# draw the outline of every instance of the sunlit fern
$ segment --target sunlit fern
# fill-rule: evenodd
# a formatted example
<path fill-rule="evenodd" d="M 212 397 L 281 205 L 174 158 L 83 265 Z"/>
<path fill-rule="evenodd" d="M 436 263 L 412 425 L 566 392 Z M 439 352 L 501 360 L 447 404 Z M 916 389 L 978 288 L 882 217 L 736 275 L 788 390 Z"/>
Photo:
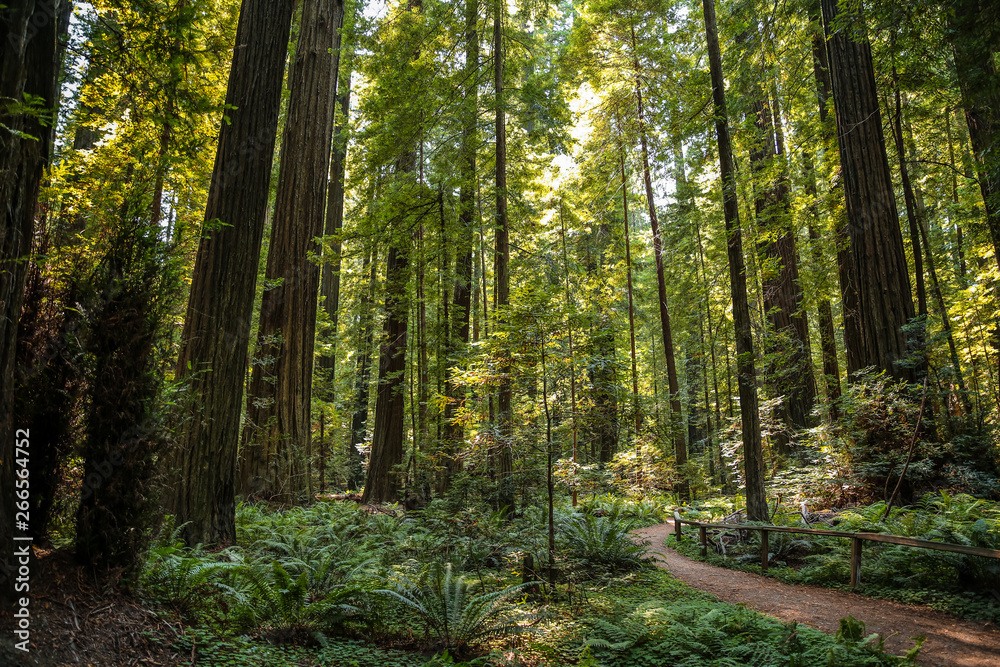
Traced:
<path fill-rule="evenodd" d="M 519 584 L 491 593 L 477 592 L 478 583 L 469 581 L 462 575 L 454 572 L 451 564 L 434 563 L 425 569 L 420 577 L 415 580 L 405 576 L 396 577 L 391 582 L 392 588 L 375 591 L 396 599 L 415 611 L 424 623 L 429 635 L 433 636 L 441 647 L 462 651 L 475 644 L 495 638 L 519 634 L 530 630 L 524 623 L 537 617 L 524 611 L 514 599 L 521 591 L 533 583 Z"/>

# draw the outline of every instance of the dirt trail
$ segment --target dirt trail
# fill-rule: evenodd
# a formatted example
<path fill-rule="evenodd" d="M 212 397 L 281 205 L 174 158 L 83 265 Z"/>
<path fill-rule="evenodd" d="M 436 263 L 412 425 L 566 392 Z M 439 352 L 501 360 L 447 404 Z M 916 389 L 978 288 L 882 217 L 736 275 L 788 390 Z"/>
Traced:
<path fill-rule="evenodd" d="M 910 637 L 924 634 L 927 638 L 920 652 L 919 664 L 967 667 L 1000 667 L 1000 630 L 992 623 L 963 620 L 926 607 L 909 606 L 865 597 L 848 592 L 811 586 L 785 584 L 763 576 L 720 568 L 689 559 L 664 546 L 665 537 L 674 529 L 673 521 L 634 531 L 635 536 L 649 540 L 648 552 L 654 556 L 658 565 L 667 569 L 680 580 L 730 603 L 740 603 L 763 613 L 786 620 L 793 620 L 832 633 L 839 629 L 839 619 L 850 614 L 866 623 L 866 632 L 876 632 L 886 637 L 886 649 L 900 655 L 914 645 Z"/>

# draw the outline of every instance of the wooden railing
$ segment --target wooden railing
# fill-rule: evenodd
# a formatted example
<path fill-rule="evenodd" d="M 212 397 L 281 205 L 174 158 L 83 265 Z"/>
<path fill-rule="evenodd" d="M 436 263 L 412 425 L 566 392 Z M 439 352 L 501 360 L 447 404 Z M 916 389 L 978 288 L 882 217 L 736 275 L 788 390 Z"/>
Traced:
<path fill-rule="evenodd" d="M 722 523 L 723 524 L 693 521 L 682 518 L 677 510 L 674 510 L 675 532 L 679 542 L 682 538 L 682 523 L 698 527 L 700 540 L 702 557 L 707 556 L 707 529 L 712 528 L 731 530 L 752 530 L 761 532 L 761 567 L 766 573 L 769 557 L 769 532 L 778 532 L 846 538 L 851 540 L 851 587 L 855 588 L 859 581 L 862 553 L 862 545 L 864 541 L 885 543 L 1000 559 L 1000 550 L 930 541 L 907 537 L 887 534 L 849 532 L 814 528 Z"/>

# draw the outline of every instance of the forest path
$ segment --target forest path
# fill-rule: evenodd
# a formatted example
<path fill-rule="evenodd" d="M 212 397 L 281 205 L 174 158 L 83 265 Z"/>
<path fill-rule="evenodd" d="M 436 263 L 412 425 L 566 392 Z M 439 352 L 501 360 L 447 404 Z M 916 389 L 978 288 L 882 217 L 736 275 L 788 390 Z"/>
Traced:
<path fill-rule="evenodd" d="M 763 613 L 788 621 L 796 621 L 830 633 L 839 630 L 839 619 L 851 615 L 864 622 L 868 633 L 876 632 L 885 637 L 886 650 L 899 655 L 913 647 L 910 637 L 924 634 L 927 638 L 920 652 L 919 664 L 967 667 L 1000 667 L 1000 632 L 994 624 L 960 619 L 927 607 L 909 606 L 888 601 L 868 598 L 844 591 L 810 586 L 786 584 L 764 576 L 721 568 L 689 559 L 666 547 L 665 539 L 674 529 L 674 523 L 670 522 L 632 531 L 637 538 L 650 541 L 647 550 L 658 566 L 668 570 L 678 579 L 700 590 L 708 592 L 728 603 L 738 603 Z"/>

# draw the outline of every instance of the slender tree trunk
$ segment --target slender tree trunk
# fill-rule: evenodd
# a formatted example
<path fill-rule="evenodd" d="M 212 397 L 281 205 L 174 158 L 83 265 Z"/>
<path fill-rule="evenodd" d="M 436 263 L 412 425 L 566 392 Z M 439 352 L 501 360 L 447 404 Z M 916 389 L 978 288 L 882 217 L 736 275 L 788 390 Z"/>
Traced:
<path fill-rule="evenodd" d="M 576 370 L 574 352 L 572 315 L 567 320 L 568 344 L 570 371 L 572 438 L 572 463 L 577 464 L 578 434 L 576 394 Z M 573 302 L 571 287 L 566 234 L 566 226 L 564 216 L 564 207 L 562 199 L 560 199 L 559 208 L 562 247 L 563 253 L 566 302 L 568 308 Z M 572 506 L 577 507 L 578 493 L 575 483 L 572 487 Z"/>
<path fill-rule="evenodd" d="M 960 203 L 958 191 L 958 173 L 955 163 L 954 145 L 951 124 L 952 109 L 945 108 L 945 122 L 949 153 L 949 164 L 951 168 L 951 189 L 953 210 L 949 215 L 949 220 L 953 220 L 956 234 L 956 256 L 958 267 L 958 275 L 962 285 L 966 285 L 967 275 L 967 268 L 963 240 L 963 232 L 958 216 Z"/>
<path fill-rule="evenodd" d="M 925 323 L 928 314 L 924 274 L 920 243 L 920 233 L 915 201 L 906 160 L 902 130 L 902 105 L 896 69 L 893 64 L 892 74 L 894 101 L 894 116 L 892 124 L 893 137 L 898 159 L 912 250 L 914 261 L 915 283 L 917 295 L 917 313 Z M 925 335 L 921 332 L 918 344 L 923 351 L 925 347 Z"/>
<path fill-rule="evenodd" d="M 860 355 L 848 357 L 848 373 L 853 376 L 864 367 L 871 366 L 887 371 L 899 380 L 915 380 L 915 367 L 908 359 L 907 339 L 902 329 L 914 316 L 908 269 L 900 231 L 890 170 L 886 154 L 871 55 L 862 17 L 854 15 L 845 26 L 839 0 L 821 0 L 826 30 L 829 35 L 828 49 L 837 119 L 838 139 L 854 274 L 850 283 L 857 286 L 859 323 L 862 337 Z"/>
<path fill-rule="evenodd" d="M 647 135 L 645 124 L 644 109 L 636 44 L 634 24 L 631 29 L 635 86 L 643 169 L 643 176 L 649 217 L 653 238 L 654 256 L 656 269 L 658 306 L 667 370 L 672 417 L 671 426 L 676 462 L 679 467 L 687 462 L 687 446 L 683 424 L 683 418 L 671 325 L 667 304 L 663 258 L 663 246 L 653 193 Z M 686 500 L 688 492 L 686 483 L 683 483 L 681 494 Z"/>
<path fill-rule="evenodd" d="M 396 501 L 403 480 L 394 470 L 397 465 L 403 462 L 405 430 L 405 399 L 404 395 L 409 307 L 407 288 L 409 281 L 409 249 L 403 239 L 394 239 L 390 244 L 387 257 L 386 276 L 385 316 L 381 348 L 371 452 L 362 502 L 375 504 Z M 413 139 L 414 143 L 396 160 L 395 170 L 396 182 L 407 188 L 417 175 L 417 184 L 421 185 L 422 173 L 418 174 L 418 153 L 422 152 L 422 143 L 419 130 Z M 409 0 L 407 7 L 407 18 L 414 21 L 422 11 L 422 0 Z M 419 60 L 420 49 L 416 46 L 412 62 Z"/>
<path fill-rule="evenodd" d="M 631 255 L 630 244 L 630 225 L 628 213 L 628 191 L 624 159 L 624 150 L 620 146 L 619 151 L 620 170 L 622 189 L 626 259 L 627 292 L 629 319 L 630 353 L 631 369 L 635 447 L 637 469 L 636 478 L 637 486 L 642 484 L 642 475 L 640 438 L 642 418 L 638 389 L 637 363 L 636 354 Z"/>
<path fill-rule="evenodd" d="M 342 245 L 341 234 L 344 218 L 345 183 L 349 120 L 354 51 L 354 35 L 348 35 L 346 43 L 342 34 L 339 63 L 340 71 L 338 75 L 336 104 L 341 116 L 335 116 L 324 229 L 323 235 L 331 239 L 329 258 L 325 258 L 322 266 L 320 294 L 324 309 L 330 321 L 330 353 L 320 355 L 317 359 L 318 367 L 328 379 L 328 394 L 322 398 L 333 403 L 335 399 L 336 371 L 336 349 L 341 285 Z M 345 15 L 346 3 L 339 26 L 342 32 L 353 30 L 354 16 L 349 22 Z M 352 13 L 357 11 L 359 3 L 355 3 Z"/>
<path fill-rule="evenodd" d="M 370 266 L 369 286 L 363 295 L 360 306 L 362 327 L 356 370 L 354 407 L 352 416 L 351 431 L 348 446 L 348 489 L 360 489 L 365 479 L 359 446 L 366 439 L 371 371 L 371 358 L 374 342 L 374 325 L 371 311 L 377 286 L 377 246 L 365 259 L 362 274 Z"/>
<path fill-rule="evenodd" d="M 310 485 L 305 471 L 311 437 L 311 402 L 317 296 L 320 284 L 320 270 L 308 255 L 319 250 L 313 239 L 322 235 L 327 192 L 344 1 L 305 0 L 290 85 L 291 93 L 281 153 L 281 161 L 266 272 L 266 279 L 277 284 L 264 292 L 260 317 L 257 360 L 253 367 L 247 405 L 247 426 L 244 431 L 239 480 L 241 490 L 248 498 L 266 498 L 288 503 L 297 501 Z"/>
<path fill-rule="evenodd" d="M 624 232 L 626 255 L 627 293 L 629 316 L 630 351 L 632 387 L 633 395 L 633 414 L 636 440 L 638 440 L 641 430 L 642 417 L 639 399 L 635 336 L 635 329 L 632 280 L 632 266 L 630 244 L 630 224 L 628 212 L 628 188 L 625 168 L 623 148 L 619 150 L 619 155 L 624 221 Z"/>
<path fill-rule="evenodd" d="M 736 345 L 738 383 L 741 409 L 747 504 L 747 515 L 750 520 L 767 521 L 769 515 L 764 486 L 765 473 L 762 450 L 753 344 L 736 186 L 736 174 L 728 123 L 721 53 L 716 22 L 714 0 L 703 0 L 703 5 L 713 96 L 715 124 L 718 143 L 723 194 L 723 203 L 728 244 L 729 267 Z"/>
<path fill-rule="evenodd" d="M 907 162 L 918 164 L 911 136 L 908 150 L 904 152 L 903 121 L 898 86 L 896 92 L 896 115 L 894 127 L 898 155 L 905 188 L 909 190 L 917 229 L 920 237 L 931 282 L 931 290 L 942 327 L 948 342 L 952 370 L 950 380 L 958 384 L 958 397 L 965 414 L 969 414 L 972 409 L 961 365 L 951 321 L 936 270 L 936 265 L 927 231 L 926 213 L 922 195 L 918 187 L 910 187 L 911 182 Z M 910 204 L 907 205 L 909 215 Z"/>
<path fill-rule="evenodd" d="M 177 377 L 187 377 L 190 386 L 185 427 L 169 463 L 173 484 L 166 503 L 179 524 L 190 522 L 183 532 L 187 543 L 235 542 L 235 478 L 239 427 L 253 302 L 264 223 L 293 2 L 289 0 L 243 0 L 235 44 L 247 46 L 235 49 L 227 93 L 227 121 L 221 125 L 218 147 L 205 216 L 205 231 L 199 246 L 177 366 Z"/>
<path fill-rule="evenodd" d="M 503 309 L 509 304 L 509 226 L 507 208 L 506 149 L 506 125 L 503 80 L 504 56 L 502 38 L 502 21 L 507 5 L 497 0 L 494 7 L 493 42 L 494 66 L 494 81 L 496 101 L 496 213 L 494 277 L 495 285 L 495 307 Z M 513 459 L 512 368 L 508 360 L 504 365 L 498 396 L 499 441 L 496 460 L 499 479 L 497 505 L 506 513 L 514 513 L 515 501 L 513 482 Z"/>
<path fill-rule="evenodd" d="M 470 338 L 471 297 L 473 284 L 473 253 L 475 226 L 476 155 L 477 139 L 478 89 L 477 75 L 479 66 L 478 0 L 467 0 L 465 10 L 465 69 L 466 87 L 464 92 L 463 123 L 460 162 L 459 223 L 459 236 L 457 242 L 456 267 L 453 294 L 453 325 L 449 325 L 447 351 L 449 356 L 468 345 Z M 448 376 L 445 393 L 450 398 L 445 411 L 445 419 L 448 426 L 445 453 L 446 466 L 444 488 L 447 488 L 451 475 L 459 468 L 455 455 L 465 431 L 454 419 L 461 397 Z"/>

